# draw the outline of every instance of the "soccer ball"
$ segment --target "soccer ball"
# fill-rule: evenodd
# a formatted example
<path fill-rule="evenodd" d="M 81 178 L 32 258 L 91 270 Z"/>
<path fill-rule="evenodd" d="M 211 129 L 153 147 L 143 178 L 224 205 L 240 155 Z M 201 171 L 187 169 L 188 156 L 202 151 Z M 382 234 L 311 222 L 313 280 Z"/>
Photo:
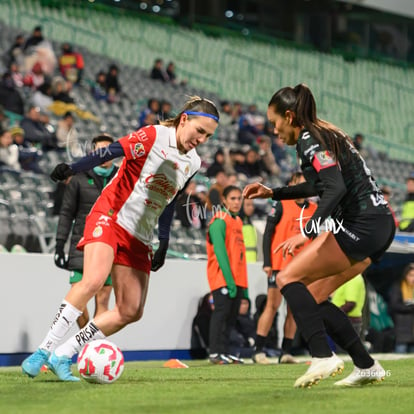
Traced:
<path fill-rule="evenodd" d="M 113 343 L 107 340 L 95 340 L 85 345 L 82 349 L 78 357 L 77 363 L 78 371 L 82 378 L 91 383 L 108 384 L 115 382 L 122 375 L 124 368 L 124 358 L 120 349 Z"/>

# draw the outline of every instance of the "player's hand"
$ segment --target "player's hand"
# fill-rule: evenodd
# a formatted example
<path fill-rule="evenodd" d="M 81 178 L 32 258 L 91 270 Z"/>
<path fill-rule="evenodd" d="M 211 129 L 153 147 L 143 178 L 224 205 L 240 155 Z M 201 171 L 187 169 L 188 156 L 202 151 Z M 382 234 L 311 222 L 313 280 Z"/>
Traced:
<path fill-rule="evenodd" d="M 274 253 L 277 253 L 282 248 L 283 258 L 286 258 L 286 254 L 288 254 L 292 256 L 294 256 L 295 252 L 296 249 L 302 246 L 306 243 L 305 242 L 309 240 L 308 238 L 300 233 L 290 238 L 289 238 L 282 243 L 278 245 L 274 251 Z"/>
<path fill-rule="evenodd" d="M 266 274 L 268 278 L 272 275 L 272 267 L 270 266 L 263 266 L 263 270 Z"/>
<path fill-rule="evenodd" d="M 255 183 L 251 184 L 248 184 L 244 189 L 242 195 L 243 197 L 248 199 L 261 198 L 272 198 L 273 194 L 272 189 L 269 188 L 259 183 Z"/>
<path fill-rule="evenodd" d="M 65 251 L 64 253 L 63 247 L 59 247 L 61 246 L 57 247 L 56 248 L 54 256 L 54 261 L 56 266 L 62 269 L 67 269 L 68 267 L 68 261 L 66 258 Z"/>
<path fill-rule="evenodd" d="M 50 175 L 50 177 L 54 182 L 63 181 L 75 174 L 74 173 L 70 166 L 68 164 L 64 163 L 59 163 L 54 169 Z"/>
<path fill-rule="evenodd" d="M 158 270 L 164 265 L 167 252 L 168 248 L 169 240 L 167 239 L 161 239 L 159 245 L 159 246 L 153 257 L 151 267 L 151 271 L 156 271 Z"/>

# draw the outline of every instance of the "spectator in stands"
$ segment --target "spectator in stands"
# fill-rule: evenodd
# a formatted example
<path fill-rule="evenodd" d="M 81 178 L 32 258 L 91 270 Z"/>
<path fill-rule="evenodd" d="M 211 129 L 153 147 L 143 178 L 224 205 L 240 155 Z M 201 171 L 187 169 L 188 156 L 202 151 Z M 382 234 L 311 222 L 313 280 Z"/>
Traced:
<path fill-rule="evenodd" d="M 24 52 L 23 48 L 25 42 L 23 34 L 20 34 L 16 35 L 15 40 L 13 44 L 8 51 L 6 57 L 7 55 L 7 62 L 8 66 L 12 64 L 12 63 L 16 63 L 20 70 L 22 68 L 24 61 L 24 55 L 23 57 Z"/>
<path fill-rule="evenodd" d="M 15 125 L 9 129 L 12 136 L 14 144 L 16 144 L 19 150 L 19 162 L 23 170 L 32 171 L 39 174 L 43 174 L 43 172 L 39 165 L 39 162 L 42 156 L 42 151 L 37 148 L 33 146 L 29 142 L 25 140 L 24 135 L 24 130 L 20 126 Z"/>
<path fill-rule="evenodd" d="M 49 81 L 45 81 L 42 85 L 40 85 L 38 89 L 33 93 L 31 101 L 34 106 L 39 107 L 40 111 L 46 113 L 50 113 L 49 107 L 50 108 L 54 101 L 52 94 L 52 86 Z"/>
<path fill-rule="evenodd" d="M 287 159 L 288 157 L 287 153 L 286 146 L 280 138 L 279 136 L 275 135 L 273 135 L 272 146 L 272 152 L 275 158 L 275 160 L 278 165 L 281 169 L 282 171 L 286 171 L 287 169 Z"/>
<path fill-rule="evenodd" d="M 0 104 L 0 128 L 3 129 L 7 129 L 9 125 L 9 119 L 6 114 L 5 114 L 3 105 Z"/>
<path fill-rule="evenodd" d="M 269 361 L 264 351 L 267 336 L 270 330 L 278 309 L 281 303 L 282 297 L 280 290 L 277 286 L 276 281 L 277 274 L 289 264 L 293 256 L 285 256 L 281 250 L 275 252 L 278 245 L 288 238 L 294 235 L 300 234 L 301 230 L 299 218 L 303 212 L 308 219 L 303 220 L 307 222 L 309 218 L 316 210 L 316 204 L 308 202 L 305 198 L 298 198 L 293 200 L 274 201 L 270 212 L 267 217 L 266 224 L 263 236 L 263 270 L 267 277 L 267 299 L 265 308 L 258 321 L 257 328 L 256 350 L 253 356 L 253 362 L 260 364 L 269 364 Z M 279 360 L 282 363 L 295 363 L 296 361 L 291 354 L 292 345 L 296 330 L 296 325 L 292 313 L 288 307 L 286 319 L 284 325 L 284 335 L 282 345 L 282 353 Z M 292 174 L 288 184 L 290 186 L 298 185 L 305 182 L 302 172 L 297 172 Z"/>
<path fill-rule="evenodd" d="M 83 252 L 75 248 L 83 235 L 86 217 L 105 186 L 115 175 L 118 169 L 110 160 L 90 170 L 72 177 L 65 189 L 59 216 L 59 219 L 56 236 L 56 245 L 54 259 L 56 266 L 70 271 L 70 284 L 73 286 L 81 280 L 83 275 Z M 95 296 L 95 310 L 94 317 L 108 310 L 109 299 L 112 288 L 112 280 L 110 274 L 104 284 Z M 93 138 L 92 143 L 92 149 L 95 150 L 109 146 L 114 141 L 112 137 L 108 135 L 100 135 Z M 77 320 L 78 326 L 82 329 L 89 321 L 89 315 L 87 307 L 80 309 L 82 313 Z M 68 260 L 66 257 L 64 249 L 66 243 L 70 236 L 70 246 Z"/>
<path fill-rule="evenodd" d="M 414 232 L 414 171 L 409 174 L 406 180 L 406 194 L 405 201 L 403 202 L 400 221 L 399 230 L 405 232 Z"/>
<path fill-rule="evenodd" d="M 174 211 L 174 199 L 199 169 L 201 162 L 195 148 L 204 143 L 214 134 L 219 122 L 219 113 L 213 102 L 196 96 L 189 99 L 175 118 L 164 121 L 161 125 L 152 126 L 126 135 L 103 150 L 94 152 L 70 165 L 64 163 L 58 164 L 52 172 L 51 178 L 56 181 L 63 181 L 77 173 L 86 171 L 102 163 L 123 156 L 123 162 L 116 176 L 100 195 L 86 219 L 84 236 L 78 245 L 85 253 L 82 280 L 73 288 L 63 301 L 53 322 L 36 351 L 22 362 L 23 373 L 31 377 L 37 376 L 45 362 L 62 381 L 80 381 L 71 371 L 72 358 L 85 344 L 94 340 L 106 338 L 142 317 L 147 296 L 150 270 L 157 271 L 164 265 L 169 243 L 169 233 Z M 97 316 L 82 329 L 63 342 L 64 338 L 80 315 L 82 310 L 102 286 L 110 272 L 114 281 L 115 305 L 113 309 Z M 151 243 L 155 226 L 159 220 L 158 235 L 160 242 L 157 251 L 152 255 Z"/>
<path fill-rule="evenodd" d="M 108 97 L 108 94 L 106 88 L 106 73 L 102 70 L 97 73 L 96 77 L 95 82 L 91 87 L 91 93 L 95 100 L 99 101 L 104 100 L 102 101 L 107 101 Z"/>
<path fill-rule="evenodd" d="M 50 126 L 48 117 L 42 114 L 39 108 L 33 105 L 31 105 L 28 110 L 20 125 L 24 132 L 26 141 L 35 146 L 44 150 L 56 149 L 56 137 L 54 129 Z"/>
<path fill-rule="evenodd" d="M 70 156 L 75 158 L 83 155 L 78 140 L 79 134 L 75 126 L 75 118 L 71 112 L 66 112 L 62 118 L 58 122 L 56 130 L 57 144 L 57 149 L 62 150 L 66 150 Z"/>
<path fill-rule="evenodd" d="M 16 87 L 11 76 L 10 72 L 5 72 L 2 76 L 0 87 L 0 103 L 5 110 L 12 112 L 16 114 L 23 115 L 24 113 L 24 102 L 22 97 Z"/>
<path fill-rule="evenodd" d="M 276 176 L 280 175 L 280 168 L 276 162 L 274 155 L 271 148 L 271 139 L 268 135 L 263 135 L 258 138 L 257 142 L 259 147 L 258 153 L 260 158 L 261 169 L 269 176 Z"/>
<path fill-rule="evenodd" d="M 395 325 L 396 343 L 395 352 L 400 353 L 414 353 L 414 263 L 411 263 L 405 267 L 402 276 L 402 280 L 394 284 L 391 290 L 390 297 L 390 309 Z"/>
<path fill-rule="evenodd" d="M 239 120 L 239 124 L 238 139 L 240 144 L 251 145 L 256 143 L 258 137 L 264 134 L 265 119 L 263 115 L 259 114 L 257 110 L 257 106 L 253 104 L 249 106 L 247 112 L 240 116 Z"/>
<path fill-rule="evenodd" d="M 18 161 L 19 157 L 19 151 L 17 145 L 13 143 L 12 133 L 8 130 L 4 130 L 0 129 L 0 171 L 9 170 L 16 171 L 16 172 L 21 170 L 20 162 Z"/>
<path fill-rule="evenodd" d="M 61 45 L 61 54 L 58 60 L 60 72 L 65 79 L 69 81 L 73 84 L 79 84 L 82 78 L 83 71 L 84 67 L 84 60 L 82 54 L 74 51 L 72 45 L 66 42 Z"/>
<path fill-rule="evenodd" d="M 168 77 L 168 81 L 174 85 L 186 85 L 187 81 L 184 79 L 178 79 L 175 70 L 175 63 L 171 61 L 167 64 L 166 71 Z"/>
<path fill-rule="evenodd" d="M 241 220 L 238 216 L 242 203 L 241 189 L 234 186 L 227 186 L 222 193 L 223 207 L 215 213 L 209 224 L 207 239 L 207 275 L 214 302 L 214 309 L 211 317 L 209 342 L 210 348 L 209 361 L 214 364 L 244 363 L 236 356 L 231 354 L 230 345 L 230 334 L 236 323 L 241 299 L 248 297 L 247 290 L 248 286 L 247 275 L 247 268 Z"/>
<path fill-rule="evenodd" d="M 217 172 L 224 170 L 224 161 L 225 163 L 224 153 L 223 149 L 219 148 L 214 155 L 214 157 L 213 161 L 207 169 L 206 174 L 207 177 L 211 178 L 216 176 Z"/>
<path fill-rule="evenodd" d="M 45 81 L 45 75 L 42 66 L 39 62 L 35 62 L 31 68 L 25 75 L 23 79 L 24 86 L 30 87 L 33 91 L 39 88 Z"/>
<path fill-rule="evenodd" d="M 258 152 L 254 149 L 250 147 L 245 154 L 245 161 L 241 164 L 235 165 L 235 171 L 240 175 L 244 177 L 248 180 L 253 180 L 262 181 L 263 179 L 264 173 Z"/>
<path fill-rule="evenodd" d="M 26 53 L 30 51 L 30 48 L 32 48 L 40 44 L 44 39 L 42 32 L 42 27 L 40 26 L 36 26 L 33 30 L 31 36 L 28 37 L 23 47 L 24 52 Z"/>
<path fill-rule="evenodd" d="M 53 100 L 70 104 L 75 103 L 74 99 L 70 95 L 70 90 L 72 86 L 71 82 L 67 81 L 61 76 L 55 76 L 52 80 L 51 89 L 52 87 L 52 94 Z"/>
<path fill-rule="evenodd" d="M 338 288 L 333 294 L 332 299 L 332 303 L 342 310 L 347 315 L 351 322 L 351 323 L 355 330 L 362 339 L 362 313 L 365 302 L 366 295 L 365 282 L 363 276 L 359 274 Z"/>
<path fill-rule="evenodd" d="M 353 143 L 355 147 L 358 151 L 363 157 L 367 157 L 367 152 L 364 146 L 364 139 L 365 139 L 364 135 L 360 133 L 356 133 L 353 138 Z"/>
<path fill-rule="evenodd" d="M 138 123 L 139 121 L 139 127 L 142 127 L 147 125 L 151 125 L 155 124 L 155 123 L 158 118 L 158 114 L 160 110 L 160 103 L 158 99 L 154 98 L 150 98 L 147 102 L 147 107 L 142 110 L 139 116 Z"/>
<path fill-rule="evenodd" d="M 231 103 L 226 100 L 221 102 L 221 110 L 220 115 L 221 113 L 221 118 L 220 125 L 223 126 L 227 126 L 236 124 L 238 120 L 235 117 L 235 115 L 233 111 Z"/>
<path fill-rule="evenodd" d="M 228 177 L 224 170 L 218 170 L 214 178 L 214 184 L 210 188 L 207 195 L 207 210 L 209 214 L 214 215 L 217 210 L 219 210 L 222 203 L 222 196 L 224 188 L 228 185 Z"/>
<path fill-rule="evenodd" d="M 240 217 L 242 221 L 243 225 L 243 235 L 246 251 L 246 259 L 247 263 L 257 263 L 257 243 L 258 239 L 257 234 L 257 230 L 252 221 L 252 218 L 255 212 L 254 200 L 244 199 L 243 202 L 242 208 L 240 212 Z"/>
<path fill-rule="evenodd" d="M 9 71 L 13 80 L 14 84 L 17 88 L 20 88 L 24 86 L 24 77 L 19 68 L 19 67 L 16 62 L 12 62 L 9 67 Z"/>
<path fill-rule="evenodd" d="M 169 81 L 169 77 L 166 71 L 163 66 L 164 62 L 161 58 L 157 58 L 154 62 L 152 69 L 151 68 L 150 78 L 154 80 L 159 80 L 163 82 L 167 82 Z"/>
<path fill-rule="evenodd" d="M 172 105 L 170 101 L 166 100 L 162 100 L 160 103 L 160 107 L 158 113 L 158 119 L 161 120 L 169 119 L 169 118 L 173 117 L 172 109 Z"/>
<path fill-rule="evenodd" d="M 206 219 L 203 213 L 204 208 L 201 200 L 198 196 L 196 189 L 196 182 L 193 180 L 189 182 L 189 183 L 181 195 L 177 197 L 176 208 L 175 210 L 177 219 L 178 219 L 183 227 L 188 228 L 193 228 L 198 229 L 206 227 Z"/>
<path fill-rule="evenodd" d="M 399 224 L 399 222 L 394 211 L 394 210 L 391 205 L 392 191 L 390 187 L 385 185 L 381 187 L 381 190 L 385 200 L 387 201 L 389 208 L 394 218 L 395 223 L 397 228 L 398 228 Z"/>
<path fill-rule="evenodd" d="M 118 77 L 119 73 L 119 67 L 115 64 L 111 64 L 106 75 L 106 82 L 107 102 L 112 103 L 119 102 L 121 96 L 121 92 L 122 92 Z"/>

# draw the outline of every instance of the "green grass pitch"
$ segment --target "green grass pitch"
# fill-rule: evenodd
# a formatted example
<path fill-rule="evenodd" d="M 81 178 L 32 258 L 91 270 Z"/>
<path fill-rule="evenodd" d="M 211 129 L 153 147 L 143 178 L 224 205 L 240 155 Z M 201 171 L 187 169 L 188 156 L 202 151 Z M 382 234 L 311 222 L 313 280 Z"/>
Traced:
<path fill-rule="evenodd" d="M 262 366 L 250 364 L 229 366 L 210 366 L 207 361 L 185 361 L 190 367 L 180 369 L 162 368 L 163 361 L 135 362 L 126 363 L 123 375 L 116 383 L 109 385 L 90 384 L 83 380 L 79 383 L 66 383 L 58 381 L 51 372 L 43 373 L 34 379 L 23 376 L 19 367 L 0 368 L 0 413 L 10 414 L 67 413 L 113 414 L 118 413 L 175 413 L 179 414 L 194 413 L 198 414 L 281 413 L 307 414 L 322 413 L 385 414 L 408 413 L 412 411 L 414 399 L 414 359 L 381 361 L 388 374 L 384 382 L 359 388 L 339 389 L 334 387 L 335 378 L 326 379 L 310 389 L 295 389 L 292 384 L 307 368 L 307 364 Z M 336 378 L 340 379 L 349 374 L 352 368 L 352 364 L 346 361 L 344 373 Z M 76 367 L 72 368 L 77 375 Z"/>

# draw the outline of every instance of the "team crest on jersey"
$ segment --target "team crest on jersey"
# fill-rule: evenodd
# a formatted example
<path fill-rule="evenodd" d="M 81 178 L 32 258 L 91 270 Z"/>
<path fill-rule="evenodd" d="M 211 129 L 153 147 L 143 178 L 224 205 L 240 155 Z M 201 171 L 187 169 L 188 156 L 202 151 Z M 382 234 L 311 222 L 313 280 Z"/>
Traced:
<path fill-rule="evenodd" d="M 189 173 L 190 167 L 188 164 L 185 168 L 185 171 L 184 171 L 186 175 Z"/>
<path fill-rule="evenodd" d="M 328 152 L 330 151 L 325 151 L 321 152 L 317 152 L 315 155 L 315 158 L 317 158 L 321 166 L 335 165 L 336 163 L 334 159 L 330 153 Z"/>
<path fill-rule="evenodd" d="M 94 227 L 96 228 L 94 229 L 92 234 L 94 238 L 98 238 L 102 236 L 103 232 L 103 230 L 101 226 L 96 226 L 98 227 Z"/>
<path fill-rule="evenodd" d="M 134 147 L 134 151 L 135 157 L 133 158 L 138 158 L 143 156 L 144 154 L 145 156 L 145 149 L 143 144 L 141 143 L 136 143 Z"/>

